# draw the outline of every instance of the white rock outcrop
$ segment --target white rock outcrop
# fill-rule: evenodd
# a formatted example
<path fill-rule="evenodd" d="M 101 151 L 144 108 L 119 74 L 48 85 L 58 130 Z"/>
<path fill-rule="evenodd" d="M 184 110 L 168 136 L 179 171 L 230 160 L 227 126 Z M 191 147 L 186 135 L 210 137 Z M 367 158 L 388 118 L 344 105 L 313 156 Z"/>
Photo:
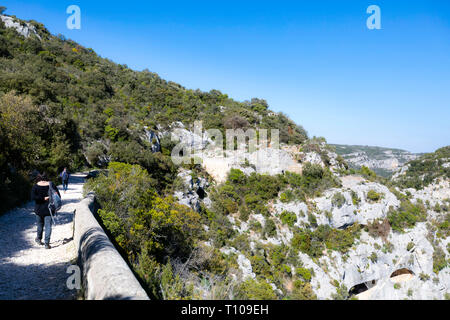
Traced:
<path fill-rule="evenodd" d="M 6 27 L 15 29 L 18 33 L 27 38 L 31 36 L 32 35 L 36 36 L 37 38 L 41 40 L 41 38 L 37 32 L 34 26 L 29 23 L 22 24 L 17 20 L 12 17 L 4 15 L 0 15 L 0 18 Z"/>
<path fill-rule="evenodd" d="M 192 171 L 183 169 L 180 169 L 178 176 L 183 183 L 183 188 L 174 192 L 174 196 L 177 198 L 179 203 L 187 206 L 198 212 L 200 211 L 202 202 L 206 207 L 210 207 L 211 202 L 205 190 L 209 187 L 209 182 L 205 178 L 199 177 L 194 180 L 192 176 Z"/>
<path fill-rule="evenodd" d="M 357 295 L 359 299 L 444 299 L 444 295 L 450 292 L 450 267 L 446 267 L 436 275 L 433 270 L 433 253 L 439 246 L 449 260 L 450 256 L 447 249 L 450 239 L 445 238 L 433 245 L 428 239 L 429 231 L 428 222 L 418 222 L 413 229 L 408 229 L 404 233 L 390 232 L 385 242 L 380 238 L 374 238 L 362 230 L 360 238 L 356 240 L 352 248 L 345 254 L 335 251 L 328 252 L 316 261 L 302 252 L 298 253 L 303 267 L 313 270 L 314 276 L 311 280 L 312 288 L 319 299 L 331 299 L 337 288 L 332 284 L 336 279 L 340 285 L 345 285 L 349 291 L 353 288 L 365 288 L 363 292 Z M 308 208 L 306 203 L 299 201 L 284 203 L 277 201 L 272 206 L 272 217 L 278 217 L 284 211 L 295 212 L 297 219 L 296 228 L 308 223 L 308 213 L 314 214 L 319 224 L 328 224 L 334 228 L 345 228 L 353 223 L 366 224 L 376 219 L 385 218 L 390 207 L 397 208 L 401 203 L 386 186 L 355 176 L 341 177 L 343 187 L 327 190 L 322 197 L 311 199 L 315 206 Z M 424 202 L 428 199 L 432 205 L 446 201 L 449 197 L 449 181 L 438 181 L 423 190 L 417 191 L 411 188 L 412 202 L 420 199 Z M 270 242 L 276 244 L 276 240 L 289 246 L 293 235 L 289 228 L 277 226 L 277 237 Z M 339 192 L 345 197 L 345 204 L 340 208 L 332 205 L 332 196 Z M 366 196 L 369 189 L 381 194 L 383 198 L 377 202 L 370 201 Z M 358 205 L 352 204 L 351 191 L 355 192 L 361 200 Z M 428 210 L 429 217 L 434 217 L 436 213 Z M 260 243 L 266 243 L 270 241 L 259 239 Z M 259 241 L 253 236 L 252 241 Z M 331 219 L 326 210 L 332 214 Z"/>

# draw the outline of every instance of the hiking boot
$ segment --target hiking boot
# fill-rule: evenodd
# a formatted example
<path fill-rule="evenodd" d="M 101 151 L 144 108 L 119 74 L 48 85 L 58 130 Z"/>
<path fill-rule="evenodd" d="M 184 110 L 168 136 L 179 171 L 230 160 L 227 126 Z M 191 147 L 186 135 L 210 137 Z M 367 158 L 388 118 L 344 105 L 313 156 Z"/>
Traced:
<path fill-rule="evenodd" d="M 40 239 L 36 238 L 35 237 L 35 242 L 39 245 L 43 245 L 44 244 Z"/>
<path fill-rule="evenodd" d="M 51 248 L 50 244 L 45 244 L 45 249 L 51 249 Z"/>

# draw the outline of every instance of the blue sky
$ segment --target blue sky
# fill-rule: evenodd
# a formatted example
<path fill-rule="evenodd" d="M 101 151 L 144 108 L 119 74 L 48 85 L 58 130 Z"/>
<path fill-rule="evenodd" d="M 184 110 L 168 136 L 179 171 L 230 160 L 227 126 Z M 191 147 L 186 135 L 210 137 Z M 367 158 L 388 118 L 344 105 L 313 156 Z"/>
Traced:
<path fill-rule="evenodd" d="M 45 24 L 53 34 L 61 33 L 87 47 L 91 47 L 100 55 L 138 70 L 148 69 L 159 74 L 163 78 L 177 82 L 188 88 L 206 90 L 217 89 L 237 100 L 245 100 L 257 97 L 267 99 L 272 110 L 284 112 L 307 130 L 310 135 L 323 136 L 331 143 L 374 145 L 401 148 L 415 152 L 429 152 L 450 143 L 450 1 L 357 0 L 351 1 L 233 1 L 50 1 L 44 0 L 16 1 L 0 0 L 0 4 L 8 8 L 6 13 L 24 19 L 33 19 Z M 82 30 L 69 30 L 66 26 L 66 8 L 74 3 L 81 8 Z M 368 30 L 366 8 L 373 3 L 381 8 L 381 30 Z"/>

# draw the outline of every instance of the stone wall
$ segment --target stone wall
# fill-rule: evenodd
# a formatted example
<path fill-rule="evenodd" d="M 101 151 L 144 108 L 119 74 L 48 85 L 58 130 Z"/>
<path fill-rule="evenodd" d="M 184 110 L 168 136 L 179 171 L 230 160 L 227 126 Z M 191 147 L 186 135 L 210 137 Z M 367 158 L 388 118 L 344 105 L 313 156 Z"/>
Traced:
<path fill-rule="evenodd" d="M 78 254 L 79 264 L 82 270 L 85 299 L 90 300 L 149 300 L 149 298 L 134 275 L 125 261 L 116 249 L 96 219 L 94 213 L 95 195 L 91 193 L 77 205 L 74 220 L 74 239 Z"/>

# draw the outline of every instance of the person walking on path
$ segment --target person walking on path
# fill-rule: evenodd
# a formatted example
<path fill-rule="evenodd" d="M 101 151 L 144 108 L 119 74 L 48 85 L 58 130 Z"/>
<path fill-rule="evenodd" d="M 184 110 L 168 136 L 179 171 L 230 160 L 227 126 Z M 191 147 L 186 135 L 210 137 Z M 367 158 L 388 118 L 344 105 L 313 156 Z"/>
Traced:
<path fill-rule="evenodd" d="M 36 215 L 37 231 L 37 236 L 35 240 L 39 245 L 43 245 L 42 240 L 42 236 L 45 227 L 45 238 L 44 240 L 46 249 L 50 249 L 50 238 L 52 230 L 51 222 L 52 223 L 50 210 L 49 207 L 49 188 L 50 184 L 55 191 L 60 195 L 59 191 L 55 185 L 50 181 L 46 173 L 42 173 L 37 175 L 36 182 L 32 189 L 31 193 L 31 197 L 35 202 L 35 206 L 34 211 Z"/>
<path fill-rule="evenodd" d="M 64 193 L 66 193 L 68 186 L 69 179 L 70 175 L 66 168 L 66 166 L 62 172 L 61 172 L 60 176 L 62 180 L 62 182 Z"/>

